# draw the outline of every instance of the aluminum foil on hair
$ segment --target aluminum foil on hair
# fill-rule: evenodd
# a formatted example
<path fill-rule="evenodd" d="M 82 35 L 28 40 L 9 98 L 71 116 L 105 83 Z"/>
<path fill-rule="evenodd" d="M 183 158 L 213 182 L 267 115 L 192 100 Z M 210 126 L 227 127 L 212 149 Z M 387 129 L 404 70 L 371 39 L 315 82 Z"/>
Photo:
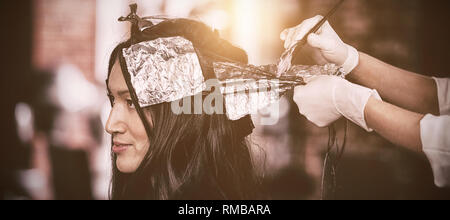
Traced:
<path fill-rule="evenodd" d="M 310 81 L 312 77 L 320 75 L 332 75 L 342 77 L 344 77 L 344 73 L 342 68 L 334 64 L 316 65 L 312 66 L 302 65 L 296 65 L 291 67 L 288 71 L 284 73 L 279 76 L 277 74 L 277 65 L 270 65 L 256 66 L 248 64 L 233 63 L 229 62 L 214 62 L 214 70 L 216 75 L 218 79 L 225 79 L 236 78 L 245 79 L 243 78 L 252 79 L 260 79 L 264 78 L 271 79 L 277 79 L 283 81 L 300 84 L 305 84 Z"/>
<path fill-rule="evenodd" d="M 314 76 L 323 75 L 332 75 L 344 77 L 342 69 L 333 64 L 329 64 L 321 66 L 293 66 L 289 71 L 277 77 L 277 65 L 256 66 L 236 63 L 224 62 L 217 62 L 213 64 L 216 76 L 223 84 L 221 91 L 225 98 L 225 105 L 228 118 L 232 120 L 237 120 L 249 114 L 253 114 L 279 101 L 280 97 L 288 91 L 299 85 L 303 85 L 310 81 Z"/>
<path fill-rule="evenodd" d="M 224 97 L 227 117 L 231 120 L 237 120 L 249 114 L 254 114 L 273 103 L 277 102 L 282 94 L 285 90 L 279 87 L 277 80 L 258 80 L 248 79 L 244 80 L 234 79 L 229 79 L 222 82 L 223 84 L 221 91 Z"/>
<path fill-rule="evenodd" d="M 171 37 L 167 38 L 159 38 L 155 40 L 142 42 L 122 50 L 131 79 L 132 86 L 135 90 L 139 103 L 141 107 L 146 107 L 157 104 L 175 101 L 185 97 L 192 96 L 202 92 L 205 88 L 204 79 L 198 57 L 191 42 L 181 37 Z"/>
<path fill-rule="evenodd" d="M 181 37 L 169 37 L 138 43 L 123 50 L 123 54 L 133 87 L 141 107 L 146 107 L 157 104 L 176 101 L 186 97 L 193 96 L 206 90 L 206 85 L 198 57 L 191 42 Z M 221 92 L 225 100 L 227 116 L 231 120 L 237 120 L 249 114 L 256 113 L 260 110 L 278 101 L 285 92 L 292 89 L 296 86 L 306 84 L 311 77 L 318 75 L 332 75 L 343 76 L 341 69 L 334 65 L 330 64 L 322 66 L 294 66 L 287 72 L 278 77 L 276 76 L 277 69 L 276 65 L 256 66 L 230 62 L 214 62 L 215 75 L 220 80 Z"/>

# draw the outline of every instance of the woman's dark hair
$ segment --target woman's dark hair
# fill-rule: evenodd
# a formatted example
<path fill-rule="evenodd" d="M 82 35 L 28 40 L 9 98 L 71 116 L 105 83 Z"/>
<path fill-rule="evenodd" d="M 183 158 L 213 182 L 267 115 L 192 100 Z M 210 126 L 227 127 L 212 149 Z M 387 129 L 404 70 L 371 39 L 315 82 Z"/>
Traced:
<path fill-rule="evenodd" d="M 126 174 L 119 172 L 116 166 L 116 155 L 111 153 L 113 170 L 110 188 L 110 199 L 245 199 L 261 199 L 260 182 L 254 170 L 250 147 L 246 140 L 247 131 L 253 125 L 249 116 L 236 122 L 229 120 L 225 114 L 185 114 L 177 115 L 172 112 L 170 102 L 144 108 L 145 113 L 150 114 L 152 127 L 148 135 L 150 142 L 149 151 L 137 171 L 131 174 Z M 120 44 L 113 51 L 110 58 L 108 73 L 108 78 L 114 64 L 123 48 L 127 48 L 134 43 L 165 37 L 181 36 L 192 42 L 199 57 L 204 75 L 212 75 L 213 71 L 208 64 L 211 51 L 219 57 L 223 57 L 247 64 L 247 56 L 245 52 L 222 39 L 207 26 L 202 23 L 186 19 L 174 19 L 164 21 L 147 29 L 138 37 Z"/>

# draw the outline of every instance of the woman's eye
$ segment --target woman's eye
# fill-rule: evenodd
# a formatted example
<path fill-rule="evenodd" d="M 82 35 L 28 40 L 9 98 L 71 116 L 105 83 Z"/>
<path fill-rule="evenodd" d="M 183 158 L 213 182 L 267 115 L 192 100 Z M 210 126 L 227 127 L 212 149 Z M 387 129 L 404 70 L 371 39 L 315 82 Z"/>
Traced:
<path fill-rule="evenodd" d="M 134 108 L 134 104 L 133 104 L 132 100 L 126 100 L 128 106 Z"/>
<path fill-rule="evenodd" d="M 109 101 L 110 99 L 111 106 L 114 106 L 115 102 L 114 96 L 110 95 L 108 95 Z"/>

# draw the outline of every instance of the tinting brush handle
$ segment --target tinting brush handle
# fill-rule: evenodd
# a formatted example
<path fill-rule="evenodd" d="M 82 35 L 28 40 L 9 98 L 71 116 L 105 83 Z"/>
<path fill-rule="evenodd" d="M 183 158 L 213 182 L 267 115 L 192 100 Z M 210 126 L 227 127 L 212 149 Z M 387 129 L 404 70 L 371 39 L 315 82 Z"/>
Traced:
<path fill-rule="evenodd" d="M 310 34 L 315 33 L 319 30 L 324 23 L 335 13 L 340 6 L 345 0 L 340 0 L 316 25 L 298 42 L 295 45 L 295 50 L 292 57 L 295 57 L 296 53 L 306 44 L 307 40 L 307 38 Z"/>
<path fill-rule="evenodd" d="M 340 0 L 315 26 L 299 41 L 295 44 L 293 45 L 294 51 L 292 52 L 292 56 L 290 56 L 289 68 L 292 61 L 303 47 L 307 42 L 307 39 L 310 34 L 315 33 L 319 30 L 322 26 L 337 10 L 342 4 L 345 0 Z M 287 54 L 283 54 L 282 56 L 282 60 L 285 57 L 287 57 Z M 289 49 L 285 52 L 288 53 Z M 286 71 L 288 70 L 283 70 Z"/>

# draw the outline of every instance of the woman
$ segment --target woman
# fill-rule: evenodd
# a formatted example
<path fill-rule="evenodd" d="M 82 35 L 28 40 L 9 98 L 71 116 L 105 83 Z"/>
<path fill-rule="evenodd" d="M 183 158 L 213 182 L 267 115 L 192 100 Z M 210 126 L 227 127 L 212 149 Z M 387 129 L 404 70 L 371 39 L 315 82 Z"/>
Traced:
<path fill-rule="evenodd" d="M 183 114 L 177 115 L 172 112 L 170 102 L 164 102 L 147 106 L 142 104 L 142 97 L 150 99 L 156 98 L 149 93 L 144 94 L 137 83 L 131 78 L 137 74 L 131 73 L 131 59 L 139 59 L 139 56 L 124 55 L 125 51 L 133 52 L 142 48 L 145 44 L 174 39 L 188 40 L 193 45 L 201 67 L 202 74 L 207 78 L 214 75 L 210 66 L 211 54 L 221 57 L 247 63 L 246 53 L 223 40 L 207 26 L 195 21 L 184 19 L 167 19 L 155 25 L 136 16 L 135 10 L 125 19 L 133 22 L 131 39 L 118 45 L 111 54 L 108 72 L 107 86 L 112 108 L 106 126 L 106 131 L 112 135 L 112 175 L 110 194 L 110 199 L 259 199 L 259 181 L 254 171 L 249 147 L 245 139 L 252 131 L 253 125 L 249 115 L 237 121 L 230 121 L 225 114 Z M 172 57 L 166 57 L 163 64 L 153 63 L 148 60 L 143 61 L 148 67 L 157 69 L 154 65 L 171 65 Z M 141 32 L 138 26 L 146 22 L 150 27 Z M 179 52 L 180 48 L 176 48 L 172 51 L 178 51 L 180 56 L 184 56 L 186 51 Z M 148 78 L 142 82 L 148 84 L 156 83 Z M 156 49 L 149 46 L 143 53 Z M 165 77 L 160 71 L 155 73 Z"/>

